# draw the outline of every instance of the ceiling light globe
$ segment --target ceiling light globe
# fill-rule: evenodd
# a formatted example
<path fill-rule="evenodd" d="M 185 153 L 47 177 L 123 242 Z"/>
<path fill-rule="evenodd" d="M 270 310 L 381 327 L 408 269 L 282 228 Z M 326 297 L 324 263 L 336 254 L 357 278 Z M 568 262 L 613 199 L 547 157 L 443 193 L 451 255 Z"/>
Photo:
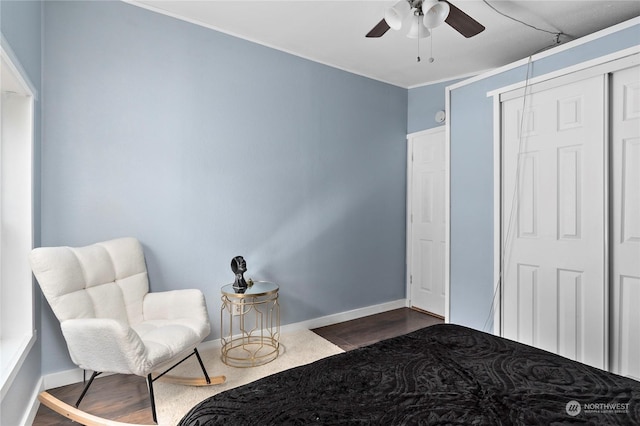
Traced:
<path fill-rule="evenodd" d="M 402 26 L 403 21 L 409 13 L 410 9 L 410 4 L 405 0 L 401 0 L 392 7 L 386 10 L 384 18 L 387 23 L 391 29 L 395 30 L 399 30 Z"/>
<path fill-rule="evenodd" d="M 406 36 L 413 39 L 418 38 L 426 38 L 430 36 L 430 32 L 428 28 L 424 26 L 423 21 L 421 16 L 417 16 L 412 17 L 411 22 L 411 26 Z"/>
<path fill-rule="evenodd" d="M 448 2 L 433 0 L 425 0 L 422 5 L 422 9 L 424 17 L 423 22 L 425 27 L 432 29 L 444 23 L 448 16 L 450 9 Z"/>

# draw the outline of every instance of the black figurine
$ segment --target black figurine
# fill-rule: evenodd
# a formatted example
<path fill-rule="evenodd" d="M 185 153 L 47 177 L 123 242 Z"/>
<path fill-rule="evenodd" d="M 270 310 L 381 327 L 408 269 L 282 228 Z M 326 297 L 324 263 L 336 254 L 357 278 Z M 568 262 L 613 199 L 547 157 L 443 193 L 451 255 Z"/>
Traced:
<path fill-rule="evenodd" d="M 248 287 L 248 285 L 244 278 L 243 274 L 247 271 L 246 263 L 245 259 L 241 256 L 235 256 L 231 261 L 231 268 L 235 275 L 235 280 L 233 286 L 236 293 L 244 293 Z"/>

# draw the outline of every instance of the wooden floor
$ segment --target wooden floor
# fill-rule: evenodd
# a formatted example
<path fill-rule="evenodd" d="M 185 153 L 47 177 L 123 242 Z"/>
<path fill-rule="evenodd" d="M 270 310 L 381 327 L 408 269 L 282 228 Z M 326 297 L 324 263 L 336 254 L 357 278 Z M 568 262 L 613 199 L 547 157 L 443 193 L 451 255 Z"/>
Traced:
<path fill-rule="evenodd" d="M 111 375 L 95 380 L 100 380 L 100 386 L 92 386 L 80 405 L 81 409 L 94 415 L 121 422 L 140 424 L 153 424 L 146 382 L 145 378 L 129 375 Z M 382 340 L 407 333 L 424 327 L 443 322 L 442 320 L 418 311 L 407 308 L 404 308 L 312 330 L 319 335 L 347 351 Z M 41 404 L 34 421 L 33 426 L 78 425 L 77 423 L 63 417 Z M 50 390 L 51 394 L 73 406 L 83 388 L 83 384 L 79 383 Z"/>
<path fill-rule="evenodd" d="M 346 351 L 371 344 L 382 340 L 411 332 L 424 327 L 444 322 L 443 320 L 413 309 L 403 308 L 383 313 L 312 330 L 317 334 L 333 343 Z"/>

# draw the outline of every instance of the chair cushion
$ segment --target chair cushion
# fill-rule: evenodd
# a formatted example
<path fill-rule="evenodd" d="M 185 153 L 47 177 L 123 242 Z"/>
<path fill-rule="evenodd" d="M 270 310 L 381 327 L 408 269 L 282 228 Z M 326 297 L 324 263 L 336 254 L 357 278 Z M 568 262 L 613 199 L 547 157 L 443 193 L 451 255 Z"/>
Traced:
<path fill-rule="evenodd" d="M 78 248 L 66 247 L 44 247 L 34 249 L 30 255 L 31 266 L 44 294 L 58 319 L 62 321 L 75 318 L 109 318 L 134 324 L 142 321 L 142 301 L 149 288 L 145 262 L 142 247 L 135 238 L 121 238 Z"/>
<path fill-rule="evenodd" d="M 146 350 L 146 358 L 155 368 L 161 363 L 174 357 L 188 348 L 191 350 L 210 332 L 204 330 L 206 323 L 192 319 L 174 319 L 170 320 L 157 320 L 145 321 L 132 327 L 144 343 Z"/>

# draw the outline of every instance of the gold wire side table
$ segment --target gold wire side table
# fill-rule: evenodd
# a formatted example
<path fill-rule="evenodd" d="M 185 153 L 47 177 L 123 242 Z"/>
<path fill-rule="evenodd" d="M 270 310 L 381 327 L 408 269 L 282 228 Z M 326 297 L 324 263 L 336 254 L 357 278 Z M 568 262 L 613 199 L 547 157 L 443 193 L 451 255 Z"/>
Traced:
<path fill-rule="evenodd" d="M 265 364 L 277 358 L 279 353 L 280 323 L 280 309 L 278 301 L 279 286 L 275 283 L 264 281 L 256 281 L 243 293 L 236 293 L 231 283 L 221 287 L 222 298 L 221 317 L 221 359 L 225 364 L 235 367 L 252 367 Z"/>

